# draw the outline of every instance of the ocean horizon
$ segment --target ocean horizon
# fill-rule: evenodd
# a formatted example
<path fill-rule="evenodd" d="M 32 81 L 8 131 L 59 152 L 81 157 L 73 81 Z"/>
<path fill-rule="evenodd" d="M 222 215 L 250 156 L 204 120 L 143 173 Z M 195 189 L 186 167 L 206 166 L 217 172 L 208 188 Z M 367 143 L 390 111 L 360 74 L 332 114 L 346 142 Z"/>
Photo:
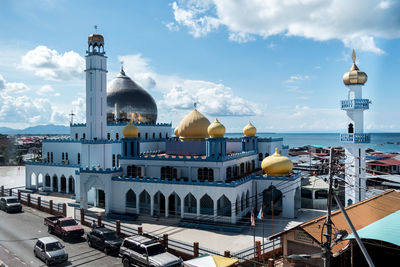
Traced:
<path fill-rule="evenodd" d="M 282 137 L 283 139 L 283 143 L 291 148 L 304 146 L 307 145 L 312 145 L 325 147 L 334 146 L 343 146 L 343 143 L 339 140 L 340 133 L 257 133 L 257 136 L 262 137 L 271 137 L 275 138 Z M 366 143 L 366 147 L 374 149 L 376 151 L 387 152 L 385 153 L 394 152 L 400 152 L 400 133 L 371 133 L 371 143 L 367 144 Z M 244 135 L 241 133 L 228 133 L 224 136 L 229 137 L 240 137 Z"/>

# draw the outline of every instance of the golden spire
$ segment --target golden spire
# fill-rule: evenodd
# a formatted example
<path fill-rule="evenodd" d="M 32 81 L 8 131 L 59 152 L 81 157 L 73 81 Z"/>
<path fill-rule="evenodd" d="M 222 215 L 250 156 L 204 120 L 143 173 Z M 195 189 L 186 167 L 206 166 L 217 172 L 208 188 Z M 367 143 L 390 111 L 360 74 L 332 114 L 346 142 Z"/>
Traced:
<path fill-rule="evenodd" d="M 355 64 L 356 58 L 355 50 L 353 48 L 352 55 L 352 59 L 354 64 Z"/>

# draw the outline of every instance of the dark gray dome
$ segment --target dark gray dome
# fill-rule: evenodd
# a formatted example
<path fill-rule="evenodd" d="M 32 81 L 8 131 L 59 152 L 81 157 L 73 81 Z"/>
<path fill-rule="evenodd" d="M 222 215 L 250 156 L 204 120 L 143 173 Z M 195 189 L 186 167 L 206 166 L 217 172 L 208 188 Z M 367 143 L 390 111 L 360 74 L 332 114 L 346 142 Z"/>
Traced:
<path fill-rule="evenodd" d="M 133 116 L 134 121 L 140 121 L 144 123 L 156 123 L 157 117 L 157 106 L 155 101 L 151 95 L 126 75 L 122 68 L 121 71 L 117 77 L 116 77 L 109 83 L 107 91 L 107 97 L 108 121 L 112 121 L 115 116 L 115 112 L 119 113 L 117 117 L 118 120 L 125 120 L 129 119 Z"/>

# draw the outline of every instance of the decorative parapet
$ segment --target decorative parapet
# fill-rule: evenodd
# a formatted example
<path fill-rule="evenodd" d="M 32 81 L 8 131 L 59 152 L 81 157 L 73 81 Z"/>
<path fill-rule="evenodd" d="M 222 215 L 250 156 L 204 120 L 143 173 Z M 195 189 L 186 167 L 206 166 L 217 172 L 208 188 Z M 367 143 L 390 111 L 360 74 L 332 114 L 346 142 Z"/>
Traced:
<path fill-rule="evenodd" d="M 47 138 L 42 140 L 43 143 L 81 143 L 81 140 L 75 139 L 65 138 L 49 139 L 48 140 Z"/>
<path fill-rule="evenodd" d="M 139 126 L 149 126 L 166 127 L 171 127 L 172 125 L 172 123 L 141 123 L 135 122 L 134 125 Z M 108 121 L 107 126 L 123 126 L 127 125 L 127 122 L 109 122 Z"/>
<path fill-rule="evenodd" d="M 121 167 L 107 168 L 106 169 L 93 167 L 91 168 L 90 169 L 87 165 L 86 168 L 80 168 L 80 173 L 103 173 L 101 174 L 108 173 L 115 173 L 122 172 L 122 168 Z"/>
<path fill-rule="evenodd" d="M 86 123 L 77 123 L 71 124 L 70 122 L 70 127 L 86 127 Z"/>
<path fill-rule="evenodd" d="M 80 139 L 82 140 L 78 140 L 83 144 L 102 144 L 117 143 L 121 143 L 121 141 L 119 140 L 114 140 L 116 139 L 110 140 L 94 140 Z"/>
<path fill-rule="evenodd" d="M 293 173 L 289 176 L 280 176 L 262 175 L 254 176 L 253 179 L 256 180 L 274 180 L 289 181 L 293 181 L 301 177 L 301 172 L 291 172 Z"/>
<path fill-rule="evenodd" d="M 80 165 L 78 164 L 58 163 L 54 163 L 43 161 L 24 161 L 25 165 L 39 165 L 44 166 L 61 167 L 67 167 L 80 168 Z"/>
<path fill-rule="evenodd" d="M 248 156 L 256 155 L 256 151 L 248 151 L 246 152 L 241 152 L 225 156 L 218 159 L 212 158 L 208 158 L 204 155 L 179 155 L 157 154 L 142 154 L 138 157 L 126 156 L 122 156 L 119 158 L 123 160 L 125 159 L 148 160 L 161 160 L 184 161 L 202 161 L 221 162 L 231 160 Z"/>
<path fill-rule="evenodd" d="M 344 143 L 370 143 L 370 134 L 364 133 L 348 133 L 346 134 L 340 134 L 340 141 Z"/>
<path fill-rule="evenodd" d="M 179 180 L 173 179 L 172 180 L 156 178 L 154 177 L 142 177 L 144 178 L 136 177 L 132 177 L 120 176 L 112 177 L 112 180 L 115 181 L 135 182 L 144 183 L 150 183 L 171 184 L 194 185 L 202 186 L 225 187 L 236 187 L 245 183 L 252 180 L 253 175 L 250 175 L 229 183 L 224 182 L 226 181 L 221 182 L 213 181 L 214 182 L 204 181 L 184 181 L 183 179 Z"/>
<path fill-rule="evenodd" d="M 353 99 L 349 100 L 342 100 L 341 103 L 341 108 L 342 110 L 359 109 L 369 109 L 369 103 L 370 103 L 369 99 Z"/>

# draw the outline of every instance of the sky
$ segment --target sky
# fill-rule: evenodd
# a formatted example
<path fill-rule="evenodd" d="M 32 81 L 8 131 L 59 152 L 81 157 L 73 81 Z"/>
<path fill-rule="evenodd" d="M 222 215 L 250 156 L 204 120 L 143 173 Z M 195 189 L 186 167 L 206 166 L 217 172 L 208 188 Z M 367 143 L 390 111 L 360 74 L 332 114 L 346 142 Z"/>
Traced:
<path fill-rule="evenodd" d="M 96 30 L 105 37 L 105 49 L 108 60 L 108 82 L 117 75 L 123 61 L 125 72 L 155 98 L 158 108 L 158 122 L 171 122 L 174 128 L 193 108 L 193 102 L 198 103 L 198 109 L 212 121 L 217 117 L 229 132 L 240 132 L 250 120 L 262 132 L 344 132 L 347 124 L 346 113 L 340 109 L 340 100 L 346 99 L 347 91 L 341 78 L 352 66 L 351 52 L 355 48 L 358 67 L 368 75 L 368 80 L 363 89 L 363 97 L 371 100 L 370 110 L 365 112 L 365 132 L 400 132 L 399 84 L 400 56 L 400 2 L 392 0 L 268 0 L 199 0 L 110 1 L 0 0 L 0 126 L 19 128 L 44 124 L 68 125 L 71 110 L 76 113 L 75 122 L 85 122 L 85 57 L 88 36 Z"/>

